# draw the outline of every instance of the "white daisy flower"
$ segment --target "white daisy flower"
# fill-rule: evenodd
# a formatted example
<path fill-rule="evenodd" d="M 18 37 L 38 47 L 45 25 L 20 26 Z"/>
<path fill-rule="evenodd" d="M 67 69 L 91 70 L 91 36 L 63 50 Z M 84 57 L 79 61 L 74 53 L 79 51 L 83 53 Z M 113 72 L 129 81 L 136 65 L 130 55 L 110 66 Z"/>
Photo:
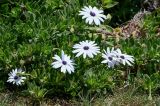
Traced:
<path fill-rule="evenodd" d="M 96 45 L 94 41 L 90 41 L 86 40 L 87 41 L 83 41 L 78 44 L 76 44 L 72 47 L 76 50 L 73 50 L 73 53 L 77 53 L 76 56 L 76 57 L 80 57 L 78 56 L 83 55 L 83 58 L 86 58 L 87 56 L 91 58 L 93 58 L 95 54 L 96 56 L 98 52 L 99 54 L 100 52 L 100 50 L 98 46 L 97 47 L 97 43 Z"/>
<path fill-rule="evenodd" d="M 132 66 L 132 62 L 133 64 L 134 62 L 133 56 L 125 54 L 122 54 L 121 50 L 119 49 L 118 48 L 115 52 L 116 55 L 118 59 L 118 61 L 124 65 L 129 64 L 127 65 Z"/>
<path fill-rule="evenodd" d="M 111 51 L 108 47 L 106 52 L 105 49 L 103 54 L 102 52 L 102 57 L 106 60 L 104 60 L 100 63 L 107 63 L 109 68 L 114 68 L 114 66 L 119 64 L 117 60 L 117 57 L 114 52 L 114 48 L 111 49 Z"/>
<path fill-rule="evenodd" d="M 8 74 L 9 76 L 8 80 L 7 81 L 7 82 L 12 83 L 18 85 L 22 85 L 22 84 L 26 78 L 27 77 L 22 77 L 21 74 L 25 74 L 24 73 L 21 68 L 19 69 L 16 68 L 15 70 L 11 70 L 13 71 Z"/>
<path fill-rule="evenodd" d="M 64 51 L 62 49 L 61 56 L 60 58 L 58 55 L 56 55 L 53 57 L 56 61 L 51 64 L 53 68 L 58 69 L 56 68 L 61 68 L 61 72 L 66 73 L 67 72 L 71 74 L 71 72 L 74 72 L 74 65 L 73 67 L 74 64 L 72 60 L 71 61 L 70 56 L 66 56 L 68 55 L 64 54 Z"/>
<path fill-rule="evenodd" d="M 100 10 L 95 7 L 92 8 L 91 6 L 87 7 L 88 6 L 84 6 L 84 8 L 82 8 L 82 11 L 80 11 L 79 15 L 82 15 L 82 19 L 86 19 L 85 22 L 90 24 L 90 25 L 94 23 L 97 25 L 100 25 L 102 21 L 103 23 L 105 18 L 106 20 L 106 16 L 103 14 L 103 10 Z"/>

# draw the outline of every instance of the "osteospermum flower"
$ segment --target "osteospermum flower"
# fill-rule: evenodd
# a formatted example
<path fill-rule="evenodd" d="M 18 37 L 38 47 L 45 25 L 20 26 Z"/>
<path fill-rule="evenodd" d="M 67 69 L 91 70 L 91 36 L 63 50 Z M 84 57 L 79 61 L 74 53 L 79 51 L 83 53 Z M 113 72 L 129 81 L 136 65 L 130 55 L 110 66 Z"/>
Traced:
<path fill-rule="evenodd" d="M 87 41 L 83 41 L 78 44 L 76 44 L 72 47 L 76 50 L 73 50 L 73 53 L 77 53 L 76 56 L 76 57 L 80 57 L 78 56 L 83 55 L 83 58 L 86 58 L 87 56 L 91 58 L 93 58 L 95 54 L 96 56 L 98 52 L 99 54 L 100 52 L 100 50 L 98 46 L 97 47 L 97 43 L 96 45 L 94 41 L 90 41 L 86 40 Z"/>
<path fill-rule="evenodd" d="M 133 64 L 134 62 L 133 56 L 125 54 L 122 54 L 121 50 L 119 49 L 118 48 L 115 52 L 115 53 L 117 57 L 118 61 L 124 65 L 126 65 L 126 64 L 130 66 L 132 66 L 132 62 Z"/>
<path fill-rule="evenodd" d="M 84 8 L 82 8 L 82 11 L 80 11 L 79 15 L 82 15 L 82 19 L 86 19 L 85 22 L 90 24 L 90 25 L 94 23 L 97 25 L 100 25 L 102 23 L 100 22 L 104 22 L 104 19 L 106 19 L 106 17 L 107 16 L 103 15 L 103 10 L 100 10 L 95 7 L 92 8 L 91 6 L 87 7 L 88 6 L 84 6 Z"/>
<path fill-rule="evenodd" d="M 115 65 L 118 65 L 117 57 L 114 52 L 114 48 L 111 49 L 111 51 L 108 47 L 106 52 L 105 49 L 103 54 L 102 52 L 102 57 L 105 59 L 100 63 L 107 63 L 109 68 L 114 68 Z"/>
<path fill-rule="evenodd" d="M 69 73 L 74 72 L 74 65 L 73 67 L 74 64 L 72 60 L 71 60 L 69 55 L 68 57 L 65 53 L 64 55 L 64 51 L 61 52 L 61 57 L 60 57 L 57 55 L 56 54 L 53 58 L 56 60 L 51 64 L 53 68 L 58 69 L 56 68 L 61 68 L 61 72 L 65 73 L 68 72 Z"/>
<path fill-rule="evenodd" d="M 9 76 L 8 80 L 7 81 L 7 82 L 12 83 L 18 85 L 22 85 L 22 84 L 26 78 L 26 77 L 21 76 L 21 74 L 23 74 L 25 73 L 21 70 L 23 69 L 18 69 L 16 68 L 15 70 L 11 70 L 13 71 L 8 74 Z"/>

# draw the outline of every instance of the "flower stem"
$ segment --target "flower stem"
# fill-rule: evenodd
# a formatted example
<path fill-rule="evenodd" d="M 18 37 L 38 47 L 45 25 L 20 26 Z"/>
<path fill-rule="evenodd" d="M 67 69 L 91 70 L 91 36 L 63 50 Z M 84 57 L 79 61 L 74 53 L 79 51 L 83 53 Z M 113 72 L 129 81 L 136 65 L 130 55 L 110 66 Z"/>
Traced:
<path fill-rule="evenodd" d="M 149 90 L 148 88 L 149 92 L 148 100 L 152 100 L 151 87 L 151 85 L 149 85 Z"/>

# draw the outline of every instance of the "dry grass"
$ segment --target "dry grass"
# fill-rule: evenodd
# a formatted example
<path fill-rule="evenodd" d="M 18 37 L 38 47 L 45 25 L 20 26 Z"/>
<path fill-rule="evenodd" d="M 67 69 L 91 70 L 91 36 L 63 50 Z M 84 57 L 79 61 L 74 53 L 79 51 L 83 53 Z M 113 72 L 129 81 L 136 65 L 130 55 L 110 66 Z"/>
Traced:
<path fill-rule="evenodd" d="M 137 93 L 137 90 L 136 89 L 131 87 L 131 88 L 124 89 L 117 91 L 114 92 L 114 95 L 111 95 L 104 97 L 105 96 L 97 98 L 92 101 L 92 102 L 86 99 L 84 100 L 86 101 L 78 102 L 76 103 L 79 104 L 82 106 L 160 106 L 160 96 L 153 96 L 153 100 L 148 100 L 148 95 L 146 94 Z"/>
<path fill-rule="evenodd" d="M 55 99 L 57 98 L 50 100 L 52 99 L 48 99 L 38 102 L 38 103 L 34 101 L 30 98 L 26 98 L 18 96 L 17 96 L 13 93 L 0 93 L 0 106 L 160 106 L 160 97 L 158 96 L 154 96 L 152 101 L 150 101 L 148 100 L 148 96 L 144 94 L 143 95 L 138 94 L 134 94 L 134 90 L 129 89 L 129 90 L 126 91 L 126 90 L 117 91 L 114 95 L 112 95 L 104 97 L 104 96 L 97 98 L 92 99 L 94 98 L 89 99 L 86 97 L 84 97 L 79 100 L 74 100 L 68 101 L 60 99 Z"/>

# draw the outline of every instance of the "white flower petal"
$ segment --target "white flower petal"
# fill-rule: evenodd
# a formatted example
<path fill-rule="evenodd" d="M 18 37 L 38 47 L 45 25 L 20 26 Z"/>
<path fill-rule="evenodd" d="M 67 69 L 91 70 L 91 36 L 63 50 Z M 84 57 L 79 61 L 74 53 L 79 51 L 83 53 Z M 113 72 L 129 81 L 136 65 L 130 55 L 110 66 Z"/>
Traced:
<path fill-rule="evenodd" d="M 56 68 L 61 68 L 61 72 L 65 73 L 68 72 L 69 73 L 74 72 L 74 68 L 73 64 L 74 66 L 73 60 L 70 59 L 70 56 L 66 55 L 62 49 L 61 53 L 61 57 L 57 56 L 59 59 L 56 60 L 58 61 L 56 61 L 51 64 L 53 68 L 58 69 Z M 77 48 L 77 46 L 80 46 L 78 45 L 73 46 Z M 79 51 L 75 51 L 73 52 L 77 52 Z"/>
<path fill-rule="evenodd" d="M 94 21 L 96 25 L 100 25 L 100 20 L 98 18 L 94 18 Z"/>
<path fill-rule="evenodd" d="M 24 74 L 24 73 L 21 68 L 19 69 L 11 70 L 13 71 L 8 74 L 9 76 L 7 82 L 12 83 L 18 85 L 22 85 L 21 81 L 22 82 L 25 82 L 23 81 L 27 78 L 20 75 L 23 74 Z M 15 78 L 16 77 L 18 78 Z"/>
<path fill-rule="evenodd" d="M 57 62 L 57 65 L 56 63 L 51 65 L 53 65 L 53 68 L 58 68 L 62 66 L 63 65 Z"/>
<path fill-rule="evenodd" d="M 86 56 L 86 52 L 83 53 L 83 57 L 85 60 Z"/>
<path fill-rule="evenodd" d="M 61 61 L 61 58 L 57 55 L 56 55 L 52 58 L 58 61 Z"/>
<path fill-rule="evenodd" d="M 83 55 L 83 58 L 86 58 L 87 56 L 91 58 L 93 58 L 95 54 L 96 56 L 99 52 L 100 54 L 100 50 L 98 46 L 97 47 L 97 43 L 96 45 L 94 41 L 90 41 L 86 40 L 86 41 L 79 42 L 79 44 L 75 44 L 73 47 L 75 50 L 71 51 L 74 53 L 78 53 L 76 55 L 76 57 L 80 57 L 78 56 Z M 76 46 L 78 45 L 78 47 Z"/>
<path fill-rule="evenodd" d="M 78 57 L 84 53 L 81 51 L 78 53 L 77 53 L 76 57 Z"/>
<path fill-rule="evenodd" d="M 66 67 L 63 65 L 61 68 L 61 72 L 66 73 Z"/>
<path fill-rule="evenodd" d="M 83 7 L 81 11 L 79 11 L 79 15 L 81 15 L 83 20 L 84 18 L 85 20 L 85 22 L 91 25 L 93 22 L 93 20 L 96 25 L 100 25 L 101 23 L 99 22 L 104 22 L 104 19 L 106 19 L 106 17 L 107 16 L 103 15 L 103 10 L 100 10 L 95 7 L 92 8 L 91 6 L 87 6 L 89 7 L 85 6 L 84 9 Z"/>
<path fill-rule="evenodd" d="M 106 52 L 105 49 L 103 54 L 102 52 L 102 57 L 105 59 L 100 63 L 107 63 L 109 68 L 113 68 L 114 66 L 118 64 L 117 61 L 117 59 L 114 53 L 113 52 L 114 49 L 112 47 L 111 51 L 110 48 L 107 47 L 107 48 Z"/>

